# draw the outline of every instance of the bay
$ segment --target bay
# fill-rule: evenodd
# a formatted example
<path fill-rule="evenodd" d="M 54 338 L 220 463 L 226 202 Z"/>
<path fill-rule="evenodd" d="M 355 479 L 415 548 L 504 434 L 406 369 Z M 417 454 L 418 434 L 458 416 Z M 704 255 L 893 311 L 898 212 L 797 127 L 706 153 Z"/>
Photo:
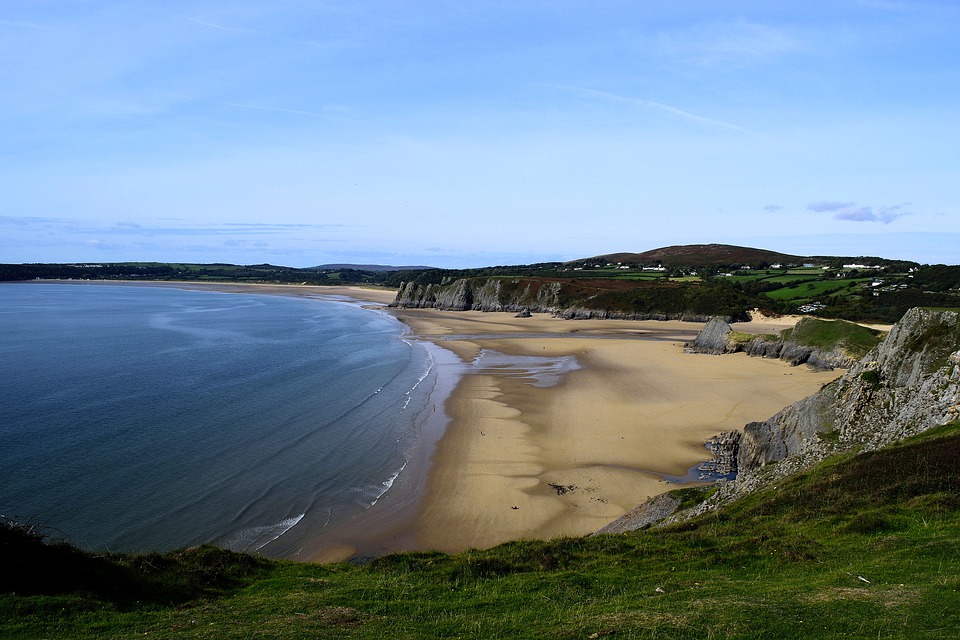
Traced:
<path fill-rule="evenodd" d="M 408 460 L 433 381 L 431 353 L 405 338 L 403 325 L 387 315 L 342 301 L 155 287 L 59 284 L 1 283 L 0 298 L 0 515 L 40 524 L 88 549 L 127 551 L 160 550 L 211 542 L 239 550 L 256 551 L 282 535 L 285 549 L 295 549 L 320 531 L 352 517 L 376 502 L 388 490 Z"/>

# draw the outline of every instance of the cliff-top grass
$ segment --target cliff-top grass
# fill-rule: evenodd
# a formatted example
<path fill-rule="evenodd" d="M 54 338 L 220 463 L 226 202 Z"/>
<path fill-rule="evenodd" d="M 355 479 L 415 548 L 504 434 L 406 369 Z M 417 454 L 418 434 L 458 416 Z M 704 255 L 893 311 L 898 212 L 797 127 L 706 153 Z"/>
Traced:
<path fill-rule="evenodd" d="M 954 424 L 884 451 L 831 459 L 814 470 L 757 493 L 722 510 L 679 525 L 624 534 L 509 543 L 487 550 L 448 555 L 432 552 L 395 554 L 363 564 L 318 565 L 266 560 L 207 547 L 145 556 L 84 553 L 66 545 L 43 543 L 34 532 L 6 523 L 0 546 L 5 571 L 0 583 L 0 638 L 492 638 L 953 638 L 960 627 L 960 476 L 960 425 Z"/>
<path fill-rule="evenodd" d="M 802 318 L 793 329 L 785 329 L 782 333 L 784 340 L 789 340 L 801 345 L 819 348 L 825 350 L 841 348 L 853 357 L 859 358 L 863 356 L 871 349 L 880 343 L 883 332 L 857 324 L 841 320 L 823 320 L 812 318 Z"/>

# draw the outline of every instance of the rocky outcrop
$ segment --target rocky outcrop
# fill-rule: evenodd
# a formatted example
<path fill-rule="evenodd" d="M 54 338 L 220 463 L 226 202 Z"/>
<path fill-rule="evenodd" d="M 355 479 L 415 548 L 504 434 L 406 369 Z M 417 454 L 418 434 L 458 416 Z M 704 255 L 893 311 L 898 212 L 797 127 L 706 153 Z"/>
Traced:
<path fill-rule="evenodd" d="M 736 352 L 735 346 L 730 339 L 732 328 L 729 322 L 721 318 L 711 318 L 697 336 L 693 342 L 687 345 L 688 350 L 698 353 L 717 355 Z"/>
<path fill-rule="evenodd" d="M 744 428 L 737 453 L 738 474 L 735 480 L 719 484 L 719 490 L 700 505 L 668 517 L 663 523 L 680 521 L 708 511 L 765 486 L 778 479 L 807 468 L 836 452 L 852 450 L 865 451 L 879 448 L 934 427 L 960 419 L 960 312 L 910 309 L 880 343 L 838 379 L 817 393 L 786 408 L 766 421 L 747 424 Z"/>
<path fill-rule="evenodd" d="M 727 320 L 713 317 L 701 331 L 693 342 L 687 344 L 687 349 L 692 352 L 717 355 L 742 352 L 752 357 L 760 357 L 783 360 L 794 366 L 806 364 L 818 369 L 829 370 L 836 368 L 850 368 L 858 359 L 840 346 L 830 349 L 822 349 L 811 346 L 799 344 L 793 340 L 785 339 L 783 333 L 779 336 L 769 336 L 763 335 L 751 337 L 734 331 Z M 802 319 L 797 326 L 801 326 L 808 319 Z"/>
<path fill-rule="evenodd" d="M 567 308 L 552 310 L 554 316 L 566 319 L 601 319 L 624 320 L 654 320 L 658 321 L 677 320 L 688 322 L 707 322 L 712 316 L 701 315 L 688 313 L 629 313 L 579 307 L 571 307 Z"/>
<path fill-rule="evenodd" d="M 824 451 L 824 442 L 833 440 L 842 448 L 858 445 L 866 449 L 874 449 L 960 417 L 960 313 L 911 309 L 878 346 L 850 368 L 845 375 L 816 394 L 785 409 L 765 422 L 747 424 L 738 455 L 738 465 L 741 471 L 748 471 L 789 456 Z M 823 434 L 833 434 L 833 438 L 823 438 Z"/>
<path fill-rule="evenodd" d="M 675 513 L 681 504 L 678 499 L 666 493 L 650 498 L 621 517 L 600 529 L 597 533 L 624 533 L 628 531 L 637 530 L 661 521 Z"/>
<path fill-rule="evenodd" d="M 737 466 L 739 474 L 817 447 L 823 442 L 817 435 L 834 430 L 836 421 L 835 399 L 830 386 L 823 390 L 790 406 L 764 422 L 753 422 L 745 425 L 737 454 Z"/>
<path fill-rule="evenodd" d="M 879 346 L 849 370 L 837 386 L 835 403 L 841 443 L 845 445 L 861 444 L 867 449 L 874 449 L 925 430 L 960 418 L 960 313 L 911 309 Z"/>

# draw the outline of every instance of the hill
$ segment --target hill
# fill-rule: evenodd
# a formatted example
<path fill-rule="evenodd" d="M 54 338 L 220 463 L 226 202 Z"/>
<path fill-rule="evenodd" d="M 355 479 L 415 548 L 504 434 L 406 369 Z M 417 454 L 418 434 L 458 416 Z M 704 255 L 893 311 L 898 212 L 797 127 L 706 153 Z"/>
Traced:
<path fill-rule="evenodd" d="M 651 265 L 660 264 L 667 266 L 713 266 L 771 264 L 778 263 L 799 265 L 808 258 L 761 249 L 722 244 L 692 244 L 671 246 L 646 251 L 641 253 L 615 253 L 579 260 L 572 262 L 589 262 L 604 261 L 612 263 Z"/>

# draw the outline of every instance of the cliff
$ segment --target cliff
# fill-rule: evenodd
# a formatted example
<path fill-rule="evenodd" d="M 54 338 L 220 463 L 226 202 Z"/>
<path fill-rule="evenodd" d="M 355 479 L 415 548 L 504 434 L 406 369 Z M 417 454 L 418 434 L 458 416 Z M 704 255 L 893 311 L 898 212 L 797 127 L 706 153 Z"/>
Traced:
<path fill-rule="evenodd" d="M 713 318 L 705 326 L 694 341 L 686 345 L 690 351 L 714 355 L 742 352 L 754 357 L 781 359 L 795 366 L 805 364 L 821 369 L 849 368 L 873 346 L 881 340 L 878 331 L 840 320 L 830 321 L 808 318 L 801 319 L 794 328 L 783 331 L 778 336 L 766 335 L 754 336 L 733 331 L 728 321 L 722 318 Z"/>
<path fill-rule="evenodd" d="M 711 510 L 784 477 L 808 468 L 832 454 L 847 451 L 872 451 L 934 427 L 960 420 L 960 312 L 913 309 L 907 312 L 879 344 L 851 366 L 845 374 L 815 394 L 788 407 L 765 421 L 745 424 L 736 455 L 738 475 L 735 480 L 719 484 L 716 492 L 699 505 L 666 518 L 665 523 L 681 521 Z M 724 331 L 718 322 L 704 337 L 716 347 Z M 641 523 L 616 521 L 615 530 L 638 528 L 651 522 L 646 517 Z M 651 509 L 639 509 L 638 513 L 649 513 Z"/>
<path fill-rule="evenodd" d="M 561 287 L 559 282 L 523 282 L 519 279 L 505 280 L 496 278 L 470 279 L 463 278 L 447 283 L 422 285 L 412 282 L 402 284 L 394 301 L 389 306 L 399 308 L 432 308 L 457 311 L 471 310 L 516 312 L 526 309 L 532 312 L 551 312 L 560 306 L 558 297 Z"/>
<path fill-rule="evenodd" d="M 670 282 L 634 282 L 622 280 L 578 279 L 522 277 L 478 277 L 455 279 L 432 284 L 402 283 L 395 299 L 389 306 L 396 308 L 430 308 L 456 311 L 473 310 L 495 312 L 519 312 L 525 310 L 538 313 L 548 313 L 567 319 L 681 320 L 704 322 L 719 314 L 726 319 L 746 319 L 749 302 L 738 292 L 727 286 L 704 283 L 693 286 Z"/>

